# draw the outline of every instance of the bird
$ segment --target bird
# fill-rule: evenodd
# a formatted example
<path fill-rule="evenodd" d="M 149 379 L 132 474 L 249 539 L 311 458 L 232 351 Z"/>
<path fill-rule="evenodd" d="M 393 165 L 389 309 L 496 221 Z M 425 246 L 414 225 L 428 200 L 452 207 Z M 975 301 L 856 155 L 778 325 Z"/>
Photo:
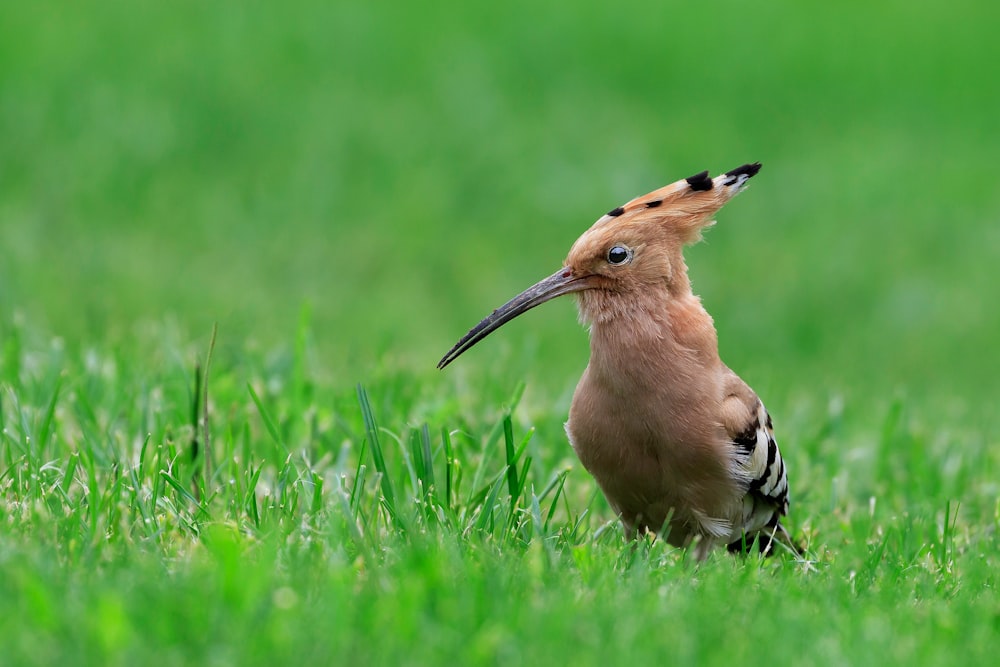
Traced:
<path fill-rule="evenodd" d="M 441 370 L 502 325 L 556 296 L 575 294 L 581 322 L 590 328 L 590 359 L 574 393 L 565 430 L 578 459 L 596 481 L 630 539 L 650 533 L 678 547 L 692 547 L 700 561 L 718 546 L 746 554 L 756 542 L 758 551 L 770 555 L 779 542 L 798 552 L 782 522 L 789 506 L 787 470 L 774 436 L 772 419 L 758 395 L 720 359 L 714 322 L 692 290 L 682 248 L 701 240 L 703 230 L 715 224 L 715 214 L 759 172 L 762 164 L 754 161 L 712 178 L 707 170 L 642 195 L 604 214 L 573 244 L 561 268 L 492 312 L 456 343 L 437 365 Z"/>

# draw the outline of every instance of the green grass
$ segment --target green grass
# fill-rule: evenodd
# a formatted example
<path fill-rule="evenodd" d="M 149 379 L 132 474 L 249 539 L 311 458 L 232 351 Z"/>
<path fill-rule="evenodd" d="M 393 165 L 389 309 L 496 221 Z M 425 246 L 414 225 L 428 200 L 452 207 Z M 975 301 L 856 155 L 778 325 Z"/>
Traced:
<path fill-rule="evenodd" d="M 993 4 L 963 1 L 940 7 L 895 3 L 802 7 L 795 3 L 695 5 L 518 2 L 480 7 L 448 3 L 178 2 L 160 7 L 108 0 L 91 3 L 13 4 L 0 9 L 0 638 L 4 664 L 772 664 L 990 664 L 1000 647 L 1000 446 L 996 434 L 1000 191 L 993 176 L 1000 142 Z M 718 326 L 723 358 L 759 391 L 774 416 L 792 487 L 791 531 L 808 544 L 808 562 L 715 554 L 702 564 L 658 541 L 626 544 L 609 508 L 573 456 L 561 429 L 588 347 L 569 300 L 531 312 L 438 373 L 435 361 L 480 316 L 558 266 L 573 240 L 601 213 L 637 194 L 706 168 L 716 172 L 755 159 L 765 168 L 689 257 L 692 279 Z"/>

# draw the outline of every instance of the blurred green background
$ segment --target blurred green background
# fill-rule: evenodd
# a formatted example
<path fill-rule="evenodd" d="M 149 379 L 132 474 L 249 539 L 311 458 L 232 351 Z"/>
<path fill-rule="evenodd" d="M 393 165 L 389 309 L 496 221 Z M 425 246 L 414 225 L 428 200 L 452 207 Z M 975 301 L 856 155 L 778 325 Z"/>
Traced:
<path fill-rule="evenodd" d="M 774 406 L 847 397 L 849 404 L 880 406 L 902 393 L 923 407 L 986 420 L 997 404 L 998 279 L 1000 196 L 995 169 L 1000 146 L 1000 10 L 990 2 L 698 3 L 289 1 L 6 3 L 0 13 L 0 314 L 76 346 L 137 343 L 145 326 L 169 323 L 184 338 L 204 339 L 218 321 L 221 350 L 290 346 L 303 307 L 311 310 L 317 372 L 348 385 L 386 367 L 411 369 L 433 391 L 446 392 L 433 365 L 461 334 L 492 308 L 559 266 L 573 240 L 603 212 L 639 194 L 706 168 L 715 173 L 758 159 L 765 167 L 748 192 L 721 212 L 718 226 L 689 255 L 693 282 L 718 324 L 723 357 Z M 522 378 L 565 403 L 587 356 L 587 342 L 568 299 L 531 313 L 471 352 L 450 370 L 473 387 L 496 378 L 507 387 Z"/>

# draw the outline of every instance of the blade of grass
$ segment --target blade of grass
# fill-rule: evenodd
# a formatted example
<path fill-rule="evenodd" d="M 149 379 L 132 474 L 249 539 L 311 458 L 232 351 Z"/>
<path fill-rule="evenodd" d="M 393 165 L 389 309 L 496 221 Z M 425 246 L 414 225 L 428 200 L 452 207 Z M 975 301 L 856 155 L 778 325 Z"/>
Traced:
<path fill-rule="evenodd" d="M 276 446 L 278 451 L 282 458 L 288 454 L 288 451 L 284 444 L 276 426 L 264 406 L 261 400 L 248 381 L 247 387 L 253 401 L 256 406 L 259 413 L 272 440 Z"/>
<path fill-rule="evenodd" d="M 503 429 L 504 437 L 507 474 L 507 480 L 508 492 L 511 498 L 511 511 L 513 512 L 517 497 L 518 480 L 517 467 L 517 460 L 515 454 L 515 448 L 513 440 L 513 429 L 511 416 L 509 412 L 503 417 Z"/>
<path fill-rule="evenodd" d="M 313 490 L 311 508 L 311 514 L 318 514 L 321 510 L 323 505 L 322 503 L 323 499 L 322 495 L 323 485 L 323 477 L 316 472 L 312 472 L 311 476 L 312 480 Z"/>
<path fill-rule="evenodd" d="M 384 503 L 394 521 L 401 527 L 396 509 L 395 498 L 392 484 L 385 461 L 378 432 L 378 427 L 365 390 L 362 385 L 357 384 L 357 394 L 359 403 L 365 425 L 366 437 L 376 470 L 381 476 L 379 484 Z"/>
<path fill-rule="evenodd" d="M 446 428 L 442 426 L 441 434 L 445 458 L 445 507 L 450 511 L 454 512 L 454 504 L 455 490 L 453 484 L 454 473 L 453 468 L 455 464 L 450 434 Z"/>
<path fill-rule="evenodd" d="M 199 449 L 198 430 L 201 399 L 202 376 L 200 363 L 196 363 L 194 371 L 194 388 L 191 403 L 191 412 L 190 419 L 192 431 L 191 438 L 191 451 L 190 458 L 193 463 L 198 462 Z"/>
<path fill-rule="evenodd" d="M 186 500 L 196 507 L 199 513 L 203 514 L 205 518 L 212 518 L 207 509 L 199 502 L 197 498 L 169 473 L 164 470 L 159 472 L 164 481 L 173 488 Z"/>
<path fill-rule="evenodd" d="M 63 377 L 61 374 L 57 380 L 42 420 L 38 433 L 38 440 L 36 444 L 39 457 L 43 456 L 44 449 L 48 442 L 49 436 L 51 432 L 57 402 L 63 382 Z"/>
<path fill-rule="evenodd" d="M 209 419 L 209 384 L 211 365 L 218 332 L 218 322 L 213 324 L 208 350 L 206 354 L 203 381 L 203 400 L 201 408 L 201 420 L 203 451 L 203 470 L 204 474 L 203 483 L 212 475 L 211 438 Z"/>
<path fill-rule="evenodd" d="M 494 525 L 494 515 L 497 508 L 497 501 L 502 488 L 504 486 L 506 475 L 506 468 L 497 475 L 495 480 L 489 488 L 486 497 L 480 507 L 480 511 L 473 525 L 477 531 L 486 531 L 489 523 L 489 531 L 492 532 Z"/>
<path fill-rule="evenodd" d="M 422 458 L 424 465 L 423 471 L 424 475 L 423 480 L 425 484 L 425 489 L 430 490 L 434 488 L 435 484 L 435 479 L 432 454 L 430 433 L 428 424 L 425 421 L 420 430 L 420 441 Z"/>
<path fill-rule="evenodd" d="M 253 522 L 255 528 L 260 528 L 261 522 L 256 493 L 256 488 L 263 468 L 262 464 L 255 469 L 251 464 L 250 469 L 250 476 L 245 492 L 243 504 L 245 510 Z"/>
<path fill-rule="evenodd" d="M 356 515 L 359 510 L 363 495 L 363 491 L 367 472 L 367 468 L 364 464 L 360 464 L 356 470 L 355 476 L 350 495 L 352 513 Z"/>

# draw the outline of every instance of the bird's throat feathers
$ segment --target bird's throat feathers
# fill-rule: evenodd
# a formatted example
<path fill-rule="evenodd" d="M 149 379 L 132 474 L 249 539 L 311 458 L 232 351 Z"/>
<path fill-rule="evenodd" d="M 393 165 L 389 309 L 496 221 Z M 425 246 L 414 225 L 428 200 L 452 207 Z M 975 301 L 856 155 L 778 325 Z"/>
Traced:
<path fill-rule="evenodd" d="M 606 367 L 645 366 L 650 358 L 674 367 L 669 371 L 683 376 L 720 364 L 717 337 L 712 318 L 703 307 L 699 298 L 688 292 L 686 296 L 677 299 L 664 289 L 658 300 L 648 293 L 639 298 L 629 294 L 619 294 L 598 290 L 590 290 L 577 294 L 581 320 L 590 327 L 592 362 Z"/>

